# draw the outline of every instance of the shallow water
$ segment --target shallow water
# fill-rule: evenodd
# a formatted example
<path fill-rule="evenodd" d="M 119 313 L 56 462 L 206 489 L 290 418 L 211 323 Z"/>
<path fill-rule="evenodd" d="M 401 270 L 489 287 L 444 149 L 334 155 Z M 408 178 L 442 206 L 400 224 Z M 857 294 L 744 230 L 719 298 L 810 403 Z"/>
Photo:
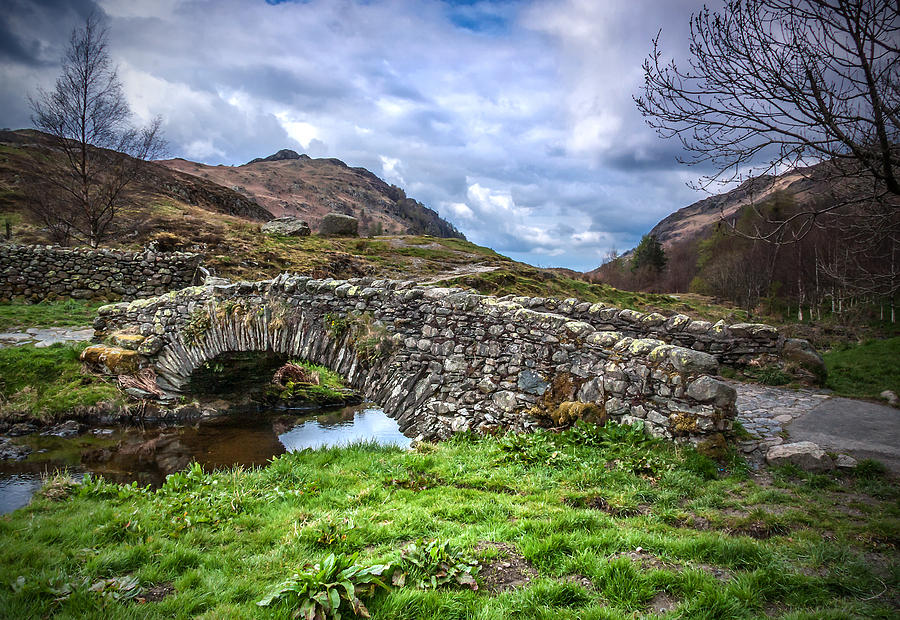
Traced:
<path fill-rule="evenodd" d="M 41 486 L 42 477 L 59 469 L 67 469 L 76 479 L 88 471 L 119 482 L 133 482 L 160 486 L 168 474 L 181 470 L 194 460 L 209 468 L 264 465 L 274 457 L 287 452 L 345 445 L 356 442 L 367 441 L 406 448 L 411 440 L 400 432 L 396 421 L 386 416 L 383 411 L 370 405 L 359 405 L 310 415 L 297 416 L 284 413 L 227 415 L 190 425 L 135 428 L 96 429 L 71 439 L 32 435 L 19 438 L 18 442 L 30 445 L 35 450 L 27 459 L 18 462 L 0 461 L 0 515 L 26 505 Z"/>

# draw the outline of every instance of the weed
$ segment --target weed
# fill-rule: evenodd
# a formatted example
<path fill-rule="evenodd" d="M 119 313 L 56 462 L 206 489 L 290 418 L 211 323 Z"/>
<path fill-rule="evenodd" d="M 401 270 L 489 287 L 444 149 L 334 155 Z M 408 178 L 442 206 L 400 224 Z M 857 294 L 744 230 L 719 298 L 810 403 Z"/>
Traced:
<path fill-rule="evenodd" d="M 421 539 L 408 544 L 401 552 L 401 560 L 394 565 L 392 575 L 392 585 L 401 587 L 409 580 L 419 589 L 436 589 L 444 585 L 463 586 L 477 591 L 478 587 L 475 577 L 479 568 L 478 562 L 470 555 L 453 546 L 449 541 L 437 539 L 426 542 Z"/>
<path fill-rule="evenodd" d="M 285 601 L 295 610 L 294 616 L 310 620 L 330 618 L 341 619 L 342 609 L 351 611 L 355 615 L 369 618 L 370 614 L 360 598 L 371 596 L 377 586 L 388 588 L 379 578 L 389 565 L 363 566 L 356 564 L 357 555 L 346 556 L 330 554 L 325 560 L 301 571 L 281 584 L 256 604 L 262 607 L 270 606 L 278 602 Z"/>

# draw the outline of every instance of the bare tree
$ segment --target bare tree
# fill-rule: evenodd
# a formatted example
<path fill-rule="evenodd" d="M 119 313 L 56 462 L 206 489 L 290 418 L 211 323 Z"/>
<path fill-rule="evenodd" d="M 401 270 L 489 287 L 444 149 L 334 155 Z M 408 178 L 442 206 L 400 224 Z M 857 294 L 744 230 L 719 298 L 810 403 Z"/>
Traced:
<path fill-rule="evenodd" d="M 691 17 L 690 58 L 687 68 L 664 60 L 657 35 L 650 57 L 644 63 L 645 81 L 642 95 L 634 100 L 648 123 L 663 137 L 678 137 L 688 153 L 687 163 L 711 166 L 714 170 L 700 180 L 703 187 L 735 181 L 749 174 L 772 173 L 823 162 L 815 171 L 826 178 L 847 177 L 866 180 L 864 195 L 854 195 L 854 201 L 888 203 L 874 215 L 893 218 L 900 203 L 900 26 L 900 0 L 729 0 L 721 14 L 705 8 Z M 792 221 L 806 224 L 793 230 L 802 235 L 821 213 L 845 209 L 847 197 L 794 214 Z"/>
<path fill-rule="evenodd" d="M 900 237 L 900 0 L 728 0 L 722 13 L 705 9 L 691 16 L 690 59 L 686 67 L 664 59 L 657 36 L 645 65 L 643 95 L 634 100 L 648 123 L 663 137 L 678 137 L 689 156 L 683 161 L 712 170 L 698 183 L 703 188 L 761 175 L 764 196 L 773 186 L 777 173 L 792 170 L 801 172 L 819 188 L 820 194 L 780 218 L 753 205 L 759 226 L 733 233 L 779 244 L 803 239 L 812 229 L 842 230 L 843 256 L 840 269 L 826 262 L 817 267 L 848 288 L 893 299 L 900 288 L 900 267 L 897 260 Z"/>
<path fill-rule="evenodd" d="M 63 62 L 62 72 L 52 91 L 39 90 L 36 96 L 30 98 L 33 125 L 51 136 L 53 152 L 39 154 L 34 163 L 40 171 L 34 190 L 29 193 L 31 211 L 49 227 L 58 240 L 74 240 L 96 247 L 110 235 L 117 216 L 130 199 L 128 188 L 140 173 L 142 161 L 158 157 L 165 148 L 160 129 L 161 121 L 158 117 L 145 128 L 136 128 L 130 124 L 130 111 L 116 68 L 112 66 L 107 46 L 107 32 L 96 15 L 90 15 L 81 29 L 74 30 Z"/>

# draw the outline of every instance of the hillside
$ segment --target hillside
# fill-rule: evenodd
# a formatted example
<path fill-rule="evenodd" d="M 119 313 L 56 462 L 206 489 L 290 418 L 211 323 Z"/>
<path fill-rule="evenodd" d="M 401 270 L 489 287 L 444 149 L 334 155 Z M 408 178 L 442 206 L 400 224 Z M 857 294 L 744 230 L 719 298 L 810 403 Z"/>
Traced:
<path fill-rule="evenodd" d="M 402 189 L 388 184 L 366 169 L 350 167 L 340 160 L 331 158 L 314 159 L 286 148 L 268 157 L 255 159 L 241 166 L 211 166 L 178 158 L 157 162 L 169 169 L 208 180 L 237 192 L 261 205 L 276 216 L 290 215 L 306 219 L 314 230 L 323 216 L 331 211 L 358 217 L 361 232 L 400 234 L 426 234 L 438 237 L 464 238 L 454 226 L 417 201 L 407 197 Z"/>
<path fill-rule="evenodd" d="M 269 221 L 273 215 L 253 200 L 234 191 L 210 181 L 173 170 L 147 161 L 144 166 L 143 174 L 133 189 L 140 203 L 172 199 L 216 213 L 237 216 L 256 221 Z M 20 183 L 27 177 L 32 155 L 53 156 L 48 136 L 33 130 L 0 131 L 0 211 L 24 211 L 24 194 Z"/>
<path fill-rule="evenodd" d="M 707 237 L 722 219 L 731 220 L 739 218 L 744 208 L 754 204 L 760 205 L 779 192 L 790 195 L 799 207 L 811 201 L 830 198 L 835 189 L 832 185 L 816 178 L 822 173 L 821 164 L 787 172 L 778 176 L 764 175 L 749 180 L 732 190 L 699 201 L 670 214 L 653 227 L 649 233 L 667 248 L 675 244 Z"/>

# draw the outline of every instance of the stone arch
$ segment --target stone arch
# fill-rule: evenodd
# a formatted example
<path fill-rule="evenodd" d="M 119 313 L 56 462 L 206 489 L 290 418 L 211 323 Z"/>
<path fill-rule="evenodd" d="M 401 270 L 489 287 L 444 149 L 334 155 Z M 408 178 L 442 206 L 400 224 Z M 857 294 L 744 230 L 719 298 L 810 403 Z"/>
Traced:
<path fill-rule="evenodd" d="M 298 307 L 286 312 L 290 304 L 277 297 L 267 297 L 243 303 L 213 298 L 195 306 L 190 312 L 188 320 L 177 325 L 167 337 L 168 341 L 156 355 L 154 363 L 159 387 L 169 392 L 180 393 L 185 390 L 193 373 L 202 365 L 228 353 L 255 352 L 269 352 L 327 367 L 345 378 L 350 386 L 366 399 L 382 406 L 388 415 L 397 419 L 403 432 L 413 423 L 412 411 L 434 390 L 413 389 L 427 373 L 427 369 L 410 372 L 408 366 L 403 372 L 392 363 L 391 357 L 369 360 L 362 358 L 353 344 L 349 329 L 340 335 L 328 330 L 326 318 L 320 311 Z"/>

